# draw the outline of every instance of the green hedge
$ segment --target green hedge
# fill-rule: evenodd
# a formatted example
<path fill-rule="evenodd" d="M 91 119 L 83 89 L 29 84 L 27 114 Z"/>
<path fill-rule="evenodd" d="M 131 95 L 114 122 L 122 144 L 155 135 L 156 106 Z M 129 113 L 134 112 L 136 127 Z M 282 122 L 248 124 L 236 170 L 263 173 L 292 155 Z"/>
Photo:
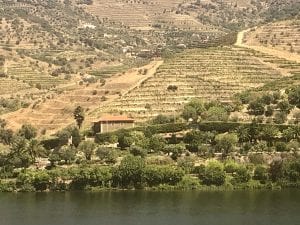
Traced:
<path fill-rule="evenodd" d="M 233 131 L 240 127 L 245 127 L 256 126 L 259 130 L 259 128 L 270 127 L 276 127 L 281 131 L 282 131 L 290 127 L 294 127 L 298 125 L 275 124 L 258 124 L 260 123 L 255 124 L 251 123 L 231 122 L 224 122 L 214 121 L 212 122 L 202 122 L 198 124 L 198 129 L 202 131 L 215 131 L 219 133 L 223 133 Z"/>
<path fill-rule="evenodd" d="M 169 124 L 150 125 L 141 127 L 137 127 L 128 129 L 122 129 L 117 131 L 104 133 L 98 133 L 95 135 L 95 139 L 96 143 L 102 143 L 109 142 L 111 136 L 115 135 L 118 136 L 122 133 L 126 132 L 128 133 L 134 131 L 139 131 L 144 132 L 146 136 L 150 136 L 154 134 L 161 133 L 172 133 L 179 132 L 188 128 L 188 124 L 186 123 L 167 123 Z"/>

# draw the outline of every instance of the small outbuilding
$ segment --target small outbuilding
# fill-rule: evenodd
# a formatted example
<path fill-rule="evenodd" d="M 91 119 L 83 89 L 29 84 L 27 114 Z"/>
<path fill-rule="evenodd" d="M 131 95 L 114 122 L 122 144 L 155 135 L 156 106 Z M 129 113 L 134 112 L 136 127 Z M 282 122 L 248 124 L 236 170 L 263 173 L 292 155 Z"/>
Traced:
<path fill-rule="evenodd" d="M 129 128 L 133 128 L 135 124 L 135 120 L 126 116 L 105 116 L 96 121 L 95 121 L 93 125 L 93 129 L 95 133 L 103 133 L 115 131 L 119 129 Z"/>

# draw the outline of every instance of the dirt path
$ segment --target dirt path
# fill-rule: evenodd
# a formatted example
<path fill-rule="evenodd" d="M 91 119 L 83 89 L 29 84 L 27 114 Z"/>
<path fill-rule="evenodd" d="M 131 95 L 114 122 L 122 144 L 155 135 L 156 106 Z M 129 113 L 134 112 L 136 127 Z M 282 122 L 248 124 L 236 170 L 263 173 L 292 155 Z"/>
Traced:
<path fill-rule="evenodd" d="M 296 61 L 294 62 L 300 63 L 300 55 L 299 55 L 285 51 L 281 51 L 273 48 L 269 48 L 262 46 L 255 46 L 251 45 L 251 46 L 244 43 L 243 42 L 244 37 L 247 32 L 251 30 L 249 29 L 241 31 L 240 31 L 237 36 L 237 40 L 235 44 L 236 46 L 241 47 L 249 48 L 263 53 L 271 55 L 291 61 Z"/>

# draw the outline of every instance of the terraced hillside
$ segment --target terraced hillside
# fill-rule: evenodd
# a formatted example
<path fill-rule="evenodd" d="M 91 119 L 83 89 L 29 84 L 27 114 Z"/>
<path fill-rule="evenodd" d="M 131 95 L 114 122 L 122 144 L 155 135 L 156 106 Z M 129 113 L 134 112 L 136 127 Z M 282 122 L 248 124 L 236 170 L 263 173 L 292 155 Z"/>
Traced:
<path fill-rule="evenodd" d="M 94 112 L 94 115 L 99 115 L 105 113 L 113 113 L 117 114 L 122 113 L 132 116 L 138 120 L 144 120 L 162 113 L 165 114 L 171 114 L 182 108 L 183 104 L 195 97 L 199 97 L 208 100 L 219 100 L 223 102 L 229 102 L 234 94 L 243 90 L 253 88 L 260 87 L 267 83 L 280 79 L 286 76 L 291 76 L 296 73 L 300 72 L 300 64 L 295 63 L 243 48 L 233 48 L 226 47 L 222 48 L 216 48 L 188 50 L 169 59 L 159 68 L 155 75 L 142 83 L 141 85 L 119 99 L 106 106 L 107 108 Z"/>
<path fill-rule="evenodd" d="M 185 46 L 189 48 L 198 47 L 209 42 L 216 43 L 222 37 L 227 34 L 224 29 L 207 23 L 205 24 L 200 21 L 193 15 L 179 11 L 180 6 L 193 2 L 193 0 L 167 0 L 137 1 L 114 0 L 110 1 L 104 0 L 94 0 L 92 4 L 79 4 L 85 11 L 100 18 L 104 21 L 109 20 L 120 23 L 128 29 L 128 30 L 137 32 L 146 43 L 153 43 L 146 47 L 153 50 L 177 46 Z"/>
<path fill-rule="evenodd" d="M 0 86 L 4 88 L 0 89 L 0 98 L 10 98 L 12 102 L 20 99 L 27 104 L 23 105 L 33 104 L 46 98 L 46 94 L 54 94 L 86 77 L 95 76 L 96 80 L 106 78 L 118 72 L 122 72 L 134 67 L 146 64 L 149 60 L 136 56 L 141 49 L 148 49 L 147 46 L 152 46 L 152 42 L 146 43 L 136 31 L 127 31 L 127 28 L 114 22 L 101 20 L 87 13 L 69 1 L 52 0 L 54 1 L 34 0 L 6 1 L 0 1 Z M 6 108 L 7 103 L 0 103 L 0 113 L 7 112 L 18 109 L 14 107 Z M 108 69 L 115 72 L 104 74 L 103 70 Z"/>
<path fill-rule="evenodd" d="M 273 48 L 278 50 L 296 54 L 300 55 L 300 20 L 290 20 L 286 21 L 283 21 L 272 23 L 259 27 L 255 29 L 251 29 L 251 31 L 246 34 L 245 39 L 245 44 L 250 45 L 265 46 L 263 47 Z"/>
<path fill-rule="evenodd" d="M 110 1 L 104 0 L 92 0 L 88 5 L 81 4 L 87 11 L 102 18 L 107 18 L 117 22 L 121 22 L 125 25 L 131 28 L 145 30 L 153 29 L 163 26 L 167 26 L 182 29 L 202 30 L 202 31 L 215 29 L 224 30 L 231 30 L 249 26 L 268 20 L 273 17 L 280 18 L 284 18 L 297 15 L 296 9 L 300 6 L 298 0 L 254 0 L 250 1 L 244 0 L 207 0 L 203 1 L 197 0 L 153 0 L 149 1 L 137 0 L 114 0 Z M 78 1 L 82 3 L 84 1 Z"/>
<path fill-rule="evenodd" d="M 25 123 L 29 123 L 37 127 L 39 131 L 43 133 L 52 134 L 70 124 L 74 123 L 73 114 L 74 109 L 78 106 L 82 106 L 85 110 L 87 114 L 92 111 L 98 108 L 104 108 L 108 104 L 114 101 L 144 80 L 152 76 L 158 67 L 163 62 L 159 61 L 155 61 L 143 67 L 128 70 L 126 73 L 119 73 L 110 78 L 108 78 L 105 84 L 98 81 L 97 83 L 78 82 L 70 86 L 61 88 L 59 92 L 47 92 L 42 98 L 38 99 L 28 107 L 14 112 L 5 114 L 0 117 L 3 118 L 7 121 L 10 128 L 15 130 L 21 127 Z M 95 118 L 87 115 L 86 122 L 90 127 L 90 124 Z"/>
<path fill-rule="evenodd" d="M 193 27 L 197 30 L 200 28 L 200 23 L 187 15 L 186 16 L 176 15 L 176 10 L 179 4 L 190 2 L 194 2 L 191 0 L 185 0 L 187 1 L 179 0 L 160 0 L 144 1 L 134 0 L 130 1 L 120 0 L 114 0 L 110 1 L 102 0 L 94 0 L 93 4 L 87 5 L 83 7 L 93 14 L 98 16 L 101 18 L 108 18 L 112 20 L 120 22 L 127 26 L 131 28 L 144 30 L 153 29 L 153 26 L 164 23 L 168 25 L 172 25 L 182 27 L 182 28 Z"/>
<path fill-rule="evenodd" d="M 181 14 L 187 14 L 195 18 L 200 22 L 205 25 L 209 24 L 210 25 L 227 30 L 233 30 L 237 31 L 248 27 L 252 27 L 259 24 L 277 20 L 292 18 L 299 16 L 300 2 L 297 0 L 253 0 L 249 1 L 245 0 L 206 0 L 204 1 L 198 0 L 181 5 L 177 11 Z"/>
<path fill-rule="evenodd" d="M 26 90 L 30 89 L 30 86 L 28 84 L 21 81 L 15 80 L 17 79 L 4 78 L 0 78 L 0 96 L 2 95 L 6 95 L 15 94 L 22 91 L 22 90 Z"/>

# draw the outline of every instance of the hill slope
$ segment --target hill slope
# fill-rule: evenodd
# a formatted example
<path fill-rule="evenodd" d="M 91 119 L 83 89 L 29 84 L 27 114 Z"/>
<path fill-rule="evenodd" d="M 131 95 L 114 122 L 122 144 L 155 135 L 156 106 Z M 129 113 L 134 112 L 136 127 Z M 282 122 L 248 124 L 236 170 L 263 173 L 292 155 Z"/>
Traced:
<path fill-rule="evenodd" d="M 195 97 L 203 98 L 205 100 L 217 100 L 225 102 L 230 102 L 233 95 L 238 92 L 251 88 L 256 88 L 261 87 L 265 84 L 274 81 L 279 80 L 284 77 L 289 77 L 300 71 L 300 64 L 293 64 L 289 61 L 265 54 L 243 48 L 226 47 L 222 48 L 215 48 L 188 50 L 174 56 L 166 60 L 164 64 L 159 68 L 155 75 L 144 82 L 141 85 L 119 99 L 109 104 L 103 109 L 96 111 L 92 115 L 100 115 L 104 113 L 123 113 L 130 115 L 139 120 L 145 120 L 162 113 L 165 114 L 171 114 L 181 109 L 186 102 Z"/>

